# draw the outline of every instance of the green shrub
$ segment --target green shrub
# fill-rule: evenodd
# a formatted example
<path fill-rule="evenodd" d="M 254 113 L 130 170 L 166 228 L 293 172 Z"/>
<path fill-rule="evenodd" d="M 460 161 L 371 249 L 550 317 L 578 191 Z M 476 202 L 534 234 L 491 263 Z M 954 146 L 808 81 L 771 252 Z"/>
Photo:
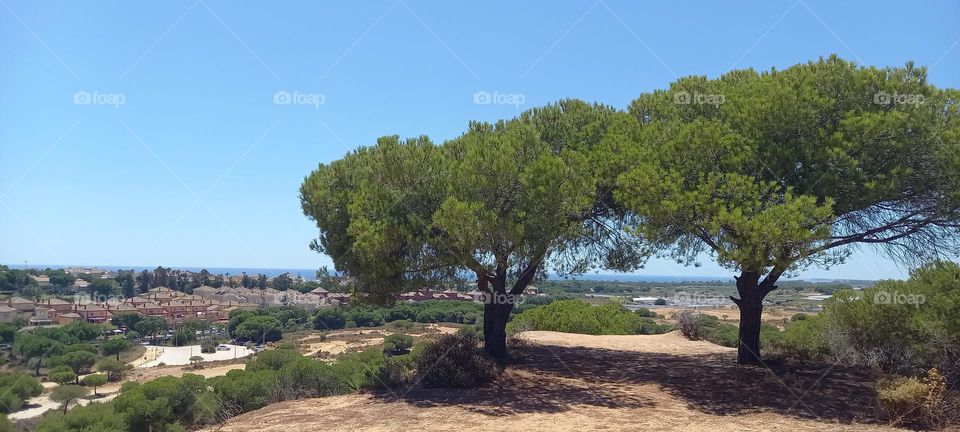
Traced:
<path fill-rule="evenodd" d="M 409 382 L 412 376 L 413 364 L 412 358 L 408 355 L 400 355 L 387 358 L 384 364 L 378 371 L 374 380 L 374 388 L 382 390 L 401 386 Z"/>
<path fill-rule="evenodd" d="M 301 357 L 284 365 L 280 370 L 279 376 L 281 384 L 288 393 L 288 397 L 296 398 L 329 396 L 347 393 L 351 390 L 349 383 L 342 377 L 338 375 L 334 367 L 323 362 Z"/>
<path fill-rule="evenodd" d="M 580 300 L 563 300 L 551 303 L 547 305 L 529 309 L 515 317 L 508 325 L 508 331 L 512 333 L 525 329 L 555 331 L 573 333 L 597 335 L 612 334 L 638 334 L 643 332 L 646 325 L 646 332 L 661 330 L 652 322 L 646 321 L 636 314 L 631 312 L 619 304 L 611 303 L 595 306 Z"/>
<path fill-rule="evenodd" d="M 386 336 L 384 340 L 384 351 L 392 355 L 398 355 L 407 353 L 413 345 L 413 337 L 402 333 L 397 333 Z"/>
<path fill-rule="evenodd" d="M 415 370 L 423 386 L 429 388 L 466 388 L 494 380 L 500 367 L 480 348 L 480 338 L 455 335 L 444 335 L 424 348 L 414 359 Z"/>
<path fill-rule="evenodd" d="M 641 307 L 634 311 L 637 315 L 643 318 L 657 318 L 658 314 L 646 308 Z"/>
<path fill-rule="evenodd" d="M 201 342 L 201 353 L 215 353 L 216 351 L 217 344 L 214 340 L 210 339 L 206 339 Z"/>
<path fill-rule="evenodd" d="M 316 312 L 313 319 L 314 328 L 318 330 L 330 330 L 341 329 L 345 327 L 346 321 L 345 314 L 338 308 L 319 308 Z"/>
<path fill-rule="evenodd" d="M 881 380 L 877 386 L 877 396 L 881 407 L 891 422 L 896 425 L 923 428 L 940 428 L 949 423 L 957 420 L 955 401 L 949 400 L 946 379 L 935 369 L 930 369 L 922 379 L 911 377 L 897 377 Z"/>
<path fill-rule="evenodd" d="M 40 395 L 43 390 L 42 385 L 33 377 L 27 374 L 21 373 L 0 373 L 0 413 L 9 413 L 20 409 L 26 399 Z"/>
<path fill-rule="evenodd" d="M 279 370 L 287 363 L 295 361 L 304 357 L 300 353 L 294 350 L 282 349 L 275 349 L 273 350 L 266 350 L 256 354 L 255 358 L 246 364 L 245 369 L 249 371 L 255 371 L 268 369 L 271 370 Z"/>
<path fill-rule="evenodd" d="M 271 369 L 262 369 L 254 371 L 244 370 L 230 370 L 226 375 L 210 379 L 214 392 L 220 399 L 226 412 L 230 414 L 237 414 L 258 409 L 276 401 L 279 393 L 278 378 L 279 372 Z"/>

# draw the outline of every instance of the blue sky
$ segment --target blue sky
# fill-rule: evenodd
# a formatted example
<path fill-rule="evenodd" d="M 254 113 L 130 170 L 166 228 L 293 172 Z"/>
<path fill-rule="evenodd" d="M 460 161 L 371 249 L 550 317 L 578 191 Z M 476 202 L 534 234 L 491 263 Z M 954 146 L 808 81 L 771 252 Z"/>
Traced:
<path fill-rule="evenodd" d="M 428 135 L 438 141 L 458 135 L 470 120 L 496 120 L 562 98 L 578 98 L 625 107 L 633 98 L 687 75 L 717 76 L 732 68 L 781 68 L 834 53 L 863 64 L 900 66 L 909 60 L 931 67 L 930 80 L 940 87 L 960 87 L 960 2 L 836 2 L 832 1 L 682 2 L 560 1 L 500 2 L 425 2 L 410 0 L 355 2 L 231 2 L 216 0 L 145 2 L 99 1 L 93 2 L 0 0 L 0 262 L 111 265 L 314 268 L 331 262 L 306 248 L 316 229 L 300 212 L 297 194 L 300 181 L 320 162 L 333 161 L 357 146 L 370 145 L 381 135 Z M 904 270 L 866 250 L 834 270 L 806 270 L 804 277 L 877 278 L 902 277 Z M 728 275 L 707 259 L 701 268 L 687 268 L 665 261 L 651 261 L 644 273 L 662 275 Z M 489 93 L 497 103 L 475 104 L 477 92 Z"/>

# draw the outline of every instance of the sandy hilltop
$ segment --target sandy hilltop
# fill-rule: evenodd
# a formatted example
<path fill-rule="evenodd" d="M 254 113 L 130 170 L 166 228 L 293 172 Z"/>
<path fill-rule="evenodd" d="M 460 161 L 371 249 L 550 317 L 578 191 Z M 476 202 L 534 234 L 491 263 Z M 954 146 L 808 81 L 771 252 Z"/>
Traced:
<path fill-rule="evenodd" d="M 818 366 L 785 368 L 771 363 L 770 368 L 736 367 L 734 350 L 702 341 L 689 341 L 675 332 L 660 335 L 594 336 L 538 331 L 521 334 L 521 343 L 513 351 L 516 362 L 496 383 L 484 388 L 466 390 L 400 389 L 391 392 L 341 396 L 283 402 L 239 416 L 206 431 L 234 432 L 369 431 L 420 430 L 455 431 L 583 431 L 587 430 L 730 431 L 858 431 L 897 430 L 874 422 L 876 415 L 867 371 L 838 368 L 831 370 Z"/>

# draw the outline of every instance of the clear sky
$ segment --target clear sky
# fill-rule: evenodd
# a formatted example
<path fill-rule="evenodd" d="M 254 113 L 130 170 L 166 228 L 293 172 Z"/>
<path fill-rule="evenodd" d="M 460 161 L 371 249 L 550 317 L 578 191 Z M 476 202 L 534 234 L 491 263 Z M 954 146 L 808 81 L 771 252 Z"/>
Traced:
<path fill-rule="evenodd" d="M 666 86 L 678 77 L 692 75 L 717 76 L 732 68 L 781 68 L 834 53 L 866 65 L 899 66 L 910 60 L 930 67 L 930 80 L 940 87 L 960 87 L 960 3 L 949 1 L 890 2 L 784 1 L 728 2 L 515 1 L 493 2 L 350 1 L 231 2 L 219 0 L 174 0 L 161 2 L 0 0 L 0 263 L 30 263 L 109 265 L 314 268 L 331 262 L 306 247 L 317 231 L 300 212 L 297 187 L 310 170 L 382 135 L 430 135 L 436 142 L 458 135 L 470 120 L 497 120 L 561 98 L 578 98 L 624 107 L 639 94 Z M 804 277 L 883 278 L 903 276 L 903 270 L 867 249 L 839 268 L 803 272 Z M 653 261 L 643 272 L 660 275 L 728 275 L 706 259 L 700 269 Z"/>

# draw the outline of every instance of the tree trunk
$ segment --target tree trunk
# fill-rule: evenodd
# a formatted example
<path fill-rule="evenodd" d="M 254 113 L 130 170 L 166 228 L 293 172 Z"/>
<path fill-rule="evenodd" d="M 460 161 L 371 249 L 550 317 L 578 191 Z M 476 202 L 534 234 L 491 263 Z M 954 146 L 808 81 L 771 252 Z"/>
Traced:
<path fill-rule="evenodd" d="M 764 299 L 769 292 L 776 288 L 774 284 L 782 273 L 782 269 L 775 269 L 761 281 L 759 272 L 753 272 L 743 271 L 740 276 L 735 278 L 739 299 L 730 297 L 740 309 L 740 317 L 738 335 L 738 345 L 737 362 L 741 364 L 758 365 L 762 364 L 760 340 L 760 331 Z"/>
<path fill-rule="evenodd" d="M 733 299 L 740 311 L 740 316 L 738 336 L 738 346 L 737 363 L 742 364 L 758 365 L 762 363 L 760 352 L 760 328 L 762 313 L 762 299 L 766 295 L 762 293 L 759 281 L 760 273 L 743 271 L 736 281 L 739 299 Z"/>
<path fill-rule="evenodd" d="M 486 294 L 487 300 L 484 305 L 483 324 L 484 349 L 489 356 L 498 359 L 503 359 L 507 357 L 506 336 L 506 332 L 505 328 L 511 312 L 514 306 L 512 302 L 498 302 L 495 295 Z"/>

